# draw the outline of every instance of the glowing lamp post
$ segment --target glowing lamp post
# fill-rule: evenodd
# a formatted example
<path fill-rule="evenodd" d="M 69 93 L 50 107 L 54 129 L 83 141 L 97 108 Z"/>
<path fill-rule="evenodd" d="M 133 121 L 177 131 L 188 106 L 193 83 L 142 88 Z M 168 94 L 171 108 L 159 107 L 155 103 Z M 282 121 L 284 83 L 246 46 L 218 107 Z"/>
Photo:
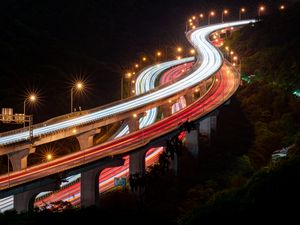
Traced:
<path fill-rule="evenodd" d="M 215 15 L 215 13 L 216 12 L 212 11 L 208 14 L 208 26 L 210 23 L 210 17 Z"/>
<path fill-rule="evenodd" d="M 35 94 L 32 94 L 30 95 L 26 98 L 25 99 L 23 103 L 23 108 L 24 118 L 24 122 L 23 124 L 25 128 L 25 124 L 26 110 L 26 104 L 27 102 L 31 102 L 31 103 L 35 102 L 37 98 Z"/>
<path fill-rule="evenodd" d="M 266 11 L 265 10 L 265 7 L 264 6 L 260 6 L 258 9 L 258 17 L 260 17 L 262 12 Z"/>
<path fill-rule="evenodd" d="M 245 8 L 241 8 L 239 11 L 239 20 L 241 20 L 242 14 L 245 13 L 246 9 Z"/>
<path fill-rule="evenodd" d="M 76 88 L 76 90 L 82 90 L 83 88 L 83 83 L 81 82 L 77 82 L 71 89 L 71 98 L 70 109 L 72 114 L 73 110 L 73 102 L 74 88 Z"/>
<path fill-rule="evenodd" d="M 228 14 L 228 10 L 226 9 L 222 11 L 221 18 L 221 22 L 224 23 L 224 15 L 227 15 Z"/>

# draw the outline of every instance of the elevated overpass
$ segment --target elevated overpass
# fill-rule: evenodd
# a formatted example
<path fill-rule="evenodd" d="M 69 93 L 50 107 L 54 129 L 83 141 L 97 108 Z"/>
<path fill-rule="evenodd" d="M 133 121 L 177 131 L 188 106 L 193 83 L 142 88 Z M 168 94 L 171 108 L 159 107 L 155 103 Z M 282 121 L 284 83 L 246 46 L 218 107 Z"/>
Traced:
<path fill-rule="evenodd" d="M 101 145 L 89 148 L 65 157 L 43 164 L 12 173 L 8 176 L 0 176 L 0 186 L 2 197 L 11 191 L 17 189 L 22 192 L 20 187 L 24 187 L 28 183 L 57 174 L 64 174 L 60 176 L 65 176 L 81 170 L 88 165 L 95 163 L 96 161 L 104 159 L 109 161 L 113 157 L 126 155 L 133 150 L 149 145 L 161 144 L 162 137 L 171 134 L 176 133 L 178 124 L 186 120 L 196 120 L 206 115 L 227 101 L 237 88 L 239 83 L 239 73 L 225 63 L 222 70 L 212 81 L 210 88 L 204 96 L 191 104 L 185 109 L 150 126 L 133 132 L 125 137 L 119 138 L 114 141 L 110 141 Z M 209 33 L 227 26 L 240 26 L 254 21 L 239 22 L 216 25 L 196 30 L 188 34 L 191 41 L 195 46 L 199 55 L 201 56 L 201 60 L 197 59 L 196 66 L 191 73 L 183 79 L 179 80 L 175 83 L 146 94 L 137 97 L 127 102 L 131 107 L 132 112 L 139 113 L 141 108 L 148 104 L 149 109 L 161 101 L 165 101 L 186 94 L 202 81 L 210 78 L 222 65 L 222 58 L 219 52 L 208 43 L 207 38 Z M 8 143 L 20 141 L 21 136 L 17 136 L 11 135 L 14 137 L 0 139 L 4 143 Z M 120 111 L 124 112 L 125 102 L 117 106 L 112 106 L 110 110 Z M 87 122 L 85 115 L 76 119 L 78 124 Z M 56 124 L 56 130 L 66 126 L 66 122 Z M 76 122 L 71 118 L 70 126 Z M 106 113 L 108 109 L 102 109 Z"/>

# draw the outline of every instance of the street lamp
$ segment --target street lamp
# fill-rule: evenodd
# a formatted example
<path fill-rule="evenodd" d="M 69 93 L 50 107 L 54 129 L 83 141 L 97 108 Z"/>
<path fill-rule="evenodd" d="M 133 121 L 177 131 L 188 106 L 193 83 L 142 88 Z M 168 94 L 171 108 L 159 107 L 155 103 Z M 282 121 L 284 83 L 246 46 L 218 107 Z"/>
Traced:
<path fill-rule="evenodd" d="M 124 78 L 122 75 L 121 80 L 121 99 L 125 98 L 124 97 Z M 125 78 L 130 79 L 131 78 L 134 73 L 135 75 L 134 71 L 133 73 L 129 72 L 125 74 Z"/>
<path fill-rule="evenodd" d="M 73 96 L 74 88 L 76 88 L 78 90 L 82 90 L 84 85 L 83 84 L 83 83 L 79 81 L 79 82 L 76 83 L 71 89 L 71 101 L 70 105 L 71 113 L 73 112 Z"/>
<path fill-rule="evenodd" d="M 200 26 L 200 24 L 204 17 L 204 15 L 205 14 L 201 13 L 199 14 L 199 18 L 198 22 L 199 20 L 198 26 Z"/>
<path fill-rule="evenodd" d="M 182 47 L 177 47 L 177 52 L 180 53 L 182 52 Z"/>
<path fill-rule="evenodd" d="M 226 9 L 222 11 L 221 18 L 221 22 L 224 23 L 224 15 L 227 15 L 228 14 L 228 10 Z"/>
<path fill-rule="evenodd" d="M 258 9 L 258 17 L 260 17 L 261 13 L 262 12 L 266 9 L 265 8 L 264 6 L 260 6 Z"/>
<path fill-rule="evenodd" d="M 51 161 L 53 157 L 52 154 L 48 153 L 46 156 L 47 161 Z"/>
<path fill-rule="evenodd" d="M 216 12 L 212 11 L 208 14 L 208 26 L 210 23 L 210 17 L 215 15 L 215 13 Z"/>
<path fill-rule="evenodd" d="M 155 52 L 155 59 L 154 57 L 155 63 L 159 62 L 161 57 L 162 57 L 163 54 L 162 51 L 159 50 Z"/>
<path fill-rule="evenodd" d="M 25 99 L 23 103 L 23 106 L 24 120 L 23 126 L 25 127 L 26 109 L 26 103 L 29 102 L 35 102 L 37 98 L 35 94 L 31 94 L 26 98 Z"/>
<path fill-rule="evenodd" d="M 246 9 L 244 8 L 240 8 L 239 13 L 239 20 L 241 20 L 242 13 L 245 13 Z"/>
<path fill-rule="evenodd" d="M 280 5 L 279 10 L 283 11 L 284 9 L 285 11 L 285 5 Z"/>

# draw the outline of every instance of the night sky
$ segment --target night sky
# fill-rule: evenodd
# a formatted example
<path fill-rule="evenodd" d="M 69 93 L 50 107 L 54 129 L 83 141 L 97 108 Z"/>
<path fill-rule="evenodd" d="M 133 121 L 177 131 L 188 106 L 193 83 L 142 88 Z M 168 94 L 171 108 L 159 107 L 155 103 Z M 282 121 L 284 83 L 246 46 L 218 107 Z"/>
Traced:
<path fill-rule="evenodd" d="M 76 95 L 74 99 L 75 106 L 80 106 L 85 109 L 105 104 L 118 99 L 120 95 L 120 77 L 136 63 L 144 55 L 151 58 L 157 50 L 178 45 L 189 47 L 184 35 L 186 19 L 195 13 L 205 13 L 214 9 L 218 15 L 210 21 L 215 23 L 220 21 L 220 15 L 223 8 L 229 9 L 230 13 L 226 20 L 238 19 L 238 11 L 241 6 L 248 8 L 245 18 L 256 16 L 258 3 L 264 3 L 268 8 L 267 14 L 271 11 L 271 5 L 276 6 L 282 1 L 256 1 L 234 0 L 230 1 L 172 0 L 117 0 L 111 1 L 77 0 L 73 1 L 63 0 L 21 0 L 10 1 L 1 1 L 0 16 L 0 26 L 2 31 L 0 35 L 0 79 L 0 107 L 13 107 L 15 112 L 22 112 L 24 99 L 27 91 L 36 90 L 39 95 L 39 103 L 34 107 L 28 106 L 28 113 L 33 113 L 35 123 L 49 118 L 69 112 L 70 97 L 70 89 L 73 81 L 78 77 L 86 80 L 86 95 Z"/>

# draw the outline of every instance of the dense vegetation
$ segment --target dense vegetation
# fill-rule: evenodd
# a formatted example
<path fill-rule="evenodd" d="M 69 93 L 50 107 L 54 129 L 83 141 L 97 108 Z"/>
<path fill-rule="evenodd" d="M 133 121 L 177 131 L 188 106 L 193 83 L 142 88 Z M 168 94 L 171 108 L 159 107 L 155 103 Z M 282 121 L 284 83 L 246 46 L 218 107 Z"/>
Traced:
<path fill-rule="evenodd" d="M 300 12 L 300 4 L 295 4 L 292 8 L 284 12 L 279 12 L 270 16 L 266 17 L 260 22 L 254 25 L 243 28 L 240 32 L 236 32 L 226 43 L 237 52 L 242 62 L 242 71 L 244 77 L 250 77 L 250 84 L 246 84 L 238 93 L 238 97 L 246 117 L 254 129 L 255 137 L 249 153 L 252 161 L 255 167 L 260 167 L 266 165 L 270 159 L 270 155 L 274 150 L 289 146 L 296 142 L 300 135 L 300 103 L 299 99 L 291 94 L 300 87 L 300 65 L 299 67 L 300 57 L 299 48 L 300 38 L 298 34 L 300 22 L 296 19 Z"/>

